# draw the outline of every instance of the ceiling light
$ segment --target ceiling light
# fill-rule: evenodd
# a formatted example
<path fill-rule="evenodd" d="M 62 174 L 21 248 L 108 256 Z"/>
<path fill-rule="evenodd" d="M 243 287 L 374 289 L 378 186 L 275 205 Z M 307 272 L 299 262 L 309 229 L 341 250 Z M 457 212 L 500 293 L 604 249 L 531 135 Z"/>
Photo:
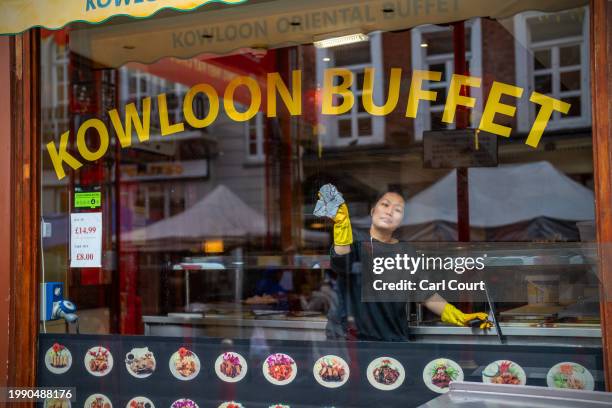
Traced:
<path fill-rule="evenodd" d="M 422 48 L 427 48 L 428 46 L 428 44 L 426 43 L 421 43 L 420 46 Z"/>
<path fill-rule="evenodd" d="M 332 37 L 321 39 L 315 39 L 314 44 L 315 48 L 328 48 L 340 46 L 359 42 L 368 41 L 369 37 L 365 34 L 361 33 L 352 34 Z"/>
<path fill-rule="evenodd" d="M 324 57 L 321 59 L 325 62 L 327 62 L 331 61 L 331 58 L 330 57 Z"/>

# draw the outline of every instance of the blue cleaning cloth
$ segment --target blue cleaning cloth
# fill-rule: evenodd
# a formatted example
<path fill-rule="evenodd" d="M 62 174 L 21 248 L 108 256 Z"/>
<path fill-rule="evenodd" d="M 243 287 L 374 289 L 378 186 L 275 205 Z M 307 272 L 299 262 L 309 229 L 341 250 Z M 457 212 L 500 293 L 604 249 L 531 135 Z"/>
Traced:
<path fill-rule="evenodd" d="M 321 187 L 319 191 L 319 199 L 315 206 L 314 215 L 321 217 L 327 217 L 332 218 L 336 216 L 339 206 L 345 202 L 345 201 L 341 193 L 337 190 L 335 186 L 331 184 L 326 184 Z"/>

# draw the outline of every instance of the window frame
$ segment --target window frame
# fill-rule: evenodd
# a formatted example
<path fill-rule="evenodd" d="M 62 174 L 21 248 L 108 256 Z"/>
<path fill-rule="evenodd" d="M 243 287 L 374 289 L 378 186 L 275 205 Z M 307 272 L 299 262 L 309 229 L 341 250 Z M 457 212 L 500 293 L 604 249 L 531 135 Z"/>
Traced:
<path fill-rule="evenodd" d="M 384 117 L 371 115 L 366 112 L 359 112 L 359 107 L 362 91 L 358 91 L 356 78 L 358 73 L 363 72 L 364 68 L 369 67 L 374 68 L 374 83 L 373 98 L 377 103 L 382 104 L 387 88 L 385 81 L 382 47 L 382 38 L 383 32 L 378 31 L 369 34 L 370 62 L 338 66 L 334 65 L 333 48 L 316 48 L 317 88 L 321 89 L 323 85 L 324 70 L 330 68 L 344 68 L 353 72 L 354 79 L 351 90 L 355 96 L 355 102 L 349 113 L 341 115 L 325 115 L 319 114 L 318 120 L 323 126 L 322 136 L 321 140 L 324 147 L 345 147 L 351 145 L 370 145 L 385 144 L 385 121 Z M 359 136 L 358 123 L 359 118 L 370 118 L 372 126 L 372 134 Z M 351 136 L 340 138 L 338 130 L 338 121 L 351 119 Z"/>
<path fill-rule="evenodd" d="M 245 159 L 248 164 L 262 164 L 265 160 L 264 131 L 264 112 L 258 111 L 256 115 L 251 119 L 244 122 L 245 148 Z M 252 128 L 255 129 L 255 136 L 256 154 L 251 154 L 250 149 L 251 142 L 250 137 Z"/>
<path fill-rule="evenodd" d="M 517 103 L 517 123 L 519 132 L 528 132 L 533 124 L 536 114 L 536 107 L 529 102 L 529 97 L 535 89 L 534 83 L 536 74 L 533 62 L 534 51 L 549 49 L 551 53 L 551 68 L 538 71 L 539 75 L 549 70 L 552 75 L 552 93 L 549 95 L 557 99 L 574 93 L 581 98 L 581 115 L 577 117 L 568 117 L 555 111 L 547 126 L 547 130 L 556 130 L 587 127 L 591 126 L 591 111 L 589 30 L 589 7 L 584 7 L 584 17 L 582 23 L 582 35 L 532 43 L 527 22 L 530 18 L 553 14 L 533 11 L 521 13 L 513 17 L 513 22 L 515 37 L 516 84 L 525 90 L 523 98 L 519 99 Z M 581 59 L 580 65 L 566 67 L 554 66 L 558 61 L 558 48 L 579 44 L 581 49 L 580 55 Z M 581 87 L 580 91 L 560 91 L 560 73 L 567 71 L 571 72 L 576 70 L 576 67 L 580 67 L 581 77 L 580 83 Z"/>
<path fill-rule="evenodd" d="M 454 54 L 450 53 L 431 56 L 426 55 L 427 47 L 421 47 L 423 34 L 434 32 L 447 31 L 448 28 L 430 24 L 411 29 L 411 47 L 412 69 L 427 70 L 432 63 L 446 63 L 446 78 L 439 82 L 432 82 L 428 89 L 436 90 L 442 88 L 441 83 L 446 83 L 447 94 L 451 76 L 454 72 Z M 470 76 L 482 78 L 482 39 L 481 18 L 475 18 L 465 22 L 470 29 L 470 51 L 466 53 L 466 60 L 469 60 Z M 424 131 L 430 130 L 431 116 L 430 101 L 422 101 L 417 116 L 414 121 L 414 141 L 422 141 Z M 483 92 L 482 87 L 471 87 L 470 96 L 476 98 L 476 103 L 470 114 L 470 126 L 476 127 L 480 121 L 483 108 Z M 448 129 L 456 129 L 456 122 L 449 124 Z M 437 108 L 433 111 L 444 110 Z"/>

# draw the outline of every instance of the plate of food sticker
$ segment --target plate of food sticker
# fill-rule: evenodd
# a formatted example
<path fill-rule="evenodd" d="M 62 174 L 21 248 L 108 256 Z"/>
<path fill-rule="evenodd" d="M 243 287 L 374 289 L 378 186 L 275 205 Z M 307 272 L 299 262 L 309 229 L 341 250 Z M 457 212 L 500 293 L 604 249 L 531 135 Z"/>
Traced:
<path fill-rule="evenodd" d="M 448 392 L 450 381 L 463 381 L 464 377 L 464 373 L 459 364 L 452 360 L 444 358 L 439 358 L 429 362 L 425 367 L 423 371 L 423 381 L 430 390 L 440 394 Z"/>
<path fill-rule="evenodd" d="M 286 354 L 280 353 L 269 355 L 262 365 L 262 370 L 265 378 L 274 385 L 286 385 L 292 382 L 295 378 L 297 374 L 297 365 L 292 357 Z"/>
<path fill-rule="evenodd" d="M 133 398 L 126 404 L 126 408 L 155 408 L 154 404 L 153 403 L 149 398 L 142 396 L 138 396 Z"/>
<path fill-rule="evenodd" d="M 333 355 L 327 355 L 318 359 L 313 366 L 313 374 L 317 382 L 321 385 L 328 388 L 337 388 L 343 385 L 348 381 L 350 373 L 349 367 L 345 360 L 340 357 Z"/>
<path fill-rule="evenodd" d="M 72 364 L 72 357 L 71 353 L 68 348 L 63 345 L 58 343 L 54 343 L 51 348 L 48 349 L 45 355 L 45 364 L 47 368 L 51 373 L 56 374 L 62 374 L 68 371 Z"/>
<path fill-rule="evenodd" d="M 393 358 L 389 357 L 380 357 L 373 360 L 368 366 L 366 371 L 368 380 L 372 386 L 380 390 L 386 391 L 393 390 L 401 386 L 405 378 L 405 373 L 404 368 L 400 362 Z"/>
<path fill-rule="evenodd" d="M 225 382 L 234 383 L 243 379 L 247 372 L 248 368 L 246 360 L 238 353 L 230 352 L 225 352 L 218 357 L 215 363 L 215 371 L 218 377 Z"/>
<path fill-rule="evenodd" d="M 197 355 L 192 351 L 184 347 L 180 347 L 171 357 L 169 361 L 169 368 L 174 377 L 180 380 L 186 381 L 191 380 L 197 376 L 200 371 L 201 367 L 200 361 Z"/>
<path fill-rule="evenodd" d="M 580 364 L 571 362 L 561 362 L 552 367 L 547 374 L 547 385 L 551 388 L 559 388 L 585 390 L 594 391 L 594 379 L 590 371 Z"/>
<path fill-rule="evenodd" d="M 520 385 L 526 385 L 526 374 L 522 367 L 516 363 L 509 360 L 498 360 L 491 363 L 482 371 L 482 378 L 484 383 Z"/>
<path fill-rule="evenodd" d="M 106 348 L 102 346 L 96 346 L 89 349 L 86 354 L 84 359 L 84 363 L 86 368 L 89 373 L 95 376 L 101 377 L 106 375 L 112 370 L 113 364 L 113 357 L 110 351 Z"/>

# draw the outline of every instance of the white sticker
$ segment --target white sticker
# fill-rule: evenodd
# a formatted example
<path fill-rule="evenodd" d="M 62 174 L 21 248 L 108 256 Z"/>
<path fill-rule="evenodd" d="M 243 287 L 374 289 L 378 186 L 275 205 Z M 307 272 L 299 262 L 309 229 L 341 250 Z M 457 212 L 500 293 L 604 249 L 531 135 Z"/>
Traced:
<path fill-rule="evenodd" d="M 71 230 L 70 237 L 71 249 L 70 256 L 71 258 L 70 267 L 74 268 L 95 267 L 101 267 L 102 237 L 102 212 L 96 212 L 94 213 L 72 213 L 70 225 Z"/>

